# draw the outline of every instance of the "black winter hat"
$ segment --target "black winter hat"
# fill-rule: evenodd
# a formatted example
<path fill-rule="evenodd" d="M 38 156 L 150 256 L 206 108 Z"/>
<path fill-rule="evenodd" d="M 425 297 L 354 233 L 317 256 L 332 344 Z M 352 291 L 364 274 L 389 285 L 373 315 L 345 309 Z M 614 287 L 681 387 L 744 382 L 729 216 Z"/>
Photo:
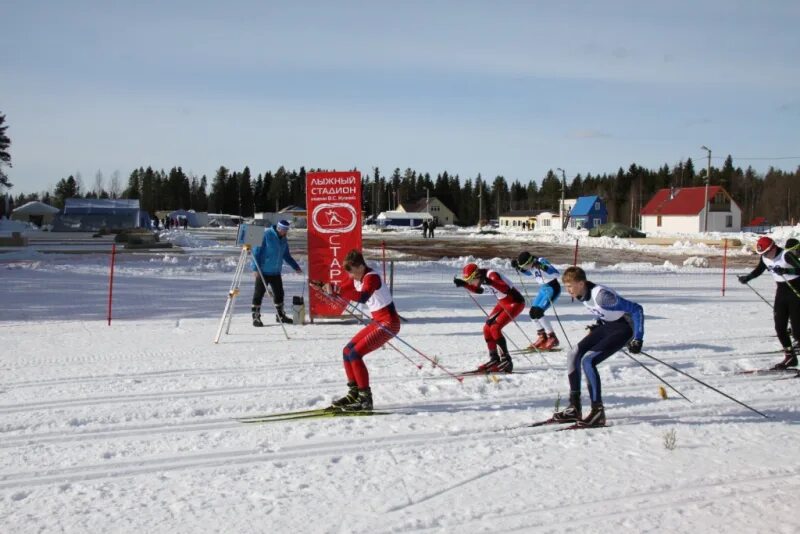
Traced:
<path fill-rule="evenodd" d="M 533 263 L 534 259 L 532 255 L 529 252 L 525 251 L 519 254 L 517 259 L 517 263 L 520 268 L 527 268 Z"/>

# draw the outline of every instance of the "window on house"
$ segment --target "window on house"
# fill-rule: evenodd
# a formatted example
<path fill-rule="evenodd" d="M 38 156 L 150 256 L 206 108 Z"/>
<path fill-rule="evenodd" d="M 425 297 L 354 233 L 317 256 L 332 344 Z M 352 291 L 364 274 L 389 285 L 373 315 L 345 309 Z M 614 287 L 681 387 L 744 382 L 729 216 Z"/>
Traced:
<path fill-rule="evenodd" d="M 730 228 L 733 226 L 732 223 L 732 215 L 727 215 L 726 218 L 725 228 Z"/>
<path fill-rule="evenodd" d="M 595 202 L 594 209 L 597 211 L 601 210 L 600 209 L 600 205 L 599 201 L 597 202 Z"/>
<path fill-rule="evenodd" d="M 593 220 L 593 226 L 598 226 L 602 224 L 601 219 L 597 218 L 596 218 L 594 219 Z"/>
<path fill-rule="evenodd" d="M 660 216 L 657 216 L 657 227 L 661 227 L 662 225 L 662 216 L 658 215 Z"/>
<path fill-rule="evenodd" d="M 545 227 L 550 227 L 551 225 L 551 219 L 544 219 L 541 221 L 541 225 Z"/>

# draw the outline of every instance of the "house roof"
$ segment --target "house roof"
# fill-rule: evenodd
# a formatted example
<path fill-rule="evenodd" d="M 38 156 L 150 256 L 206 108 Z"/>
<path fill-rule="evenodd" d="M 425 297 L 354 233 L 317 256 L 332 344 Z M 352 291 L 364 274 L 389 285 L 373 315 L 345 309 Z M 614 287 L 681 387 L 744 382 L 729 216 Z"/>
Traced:
<path fill-rule="evenodd" d="M 44 215 L 59 213 L 59 209 L 39 201 L 31 201 L 13 210 L 12 213 L 26 215 Z"/>
<path fill-rule="evenodd" d="M 432 215 L 426 212 L 406 212 L 390 211 L 381 212 L 377 217 L 379 219 L 433 219 Z"/>
<path fill-rule="evenodd" d="M 594 204 L 600 199 L 596 194 L 591 196 L 587 196 L 579 197 L 576 202 L 570 213 L 572 217 L 578 216 L 589 215 L 592 211 Z"/>
<path fill-rule="evenodd" d="M 668 188 L 660 189 L 651 199 L 640 212 L 641 215 L 697 215 L 702 211 L 705 203 L 705 186 L 696 187 L 676 188 L 672 189 Z M 708 186 L 708 196 L 709 202 L 719 192 L 725 190 L 720 186 Z"/>
<path fill-rule="evenodd" d="M 414 212 L 419 213 L 426 212 L 427 202 L 426 197 L 422 197 L 412 201 L 412 200 L 401 202 L 401 205 L 404 210 L 408 212 Z M 435 200 L 439 202 L 443 206 L 451 211 L 452 211 L 447 205 L 435 196 L 431 196 L 429 199 L 431 203 Z"/>
<path fill-rule="evenodd" d="M 426 212 L 427 202 L 426 198 L 424 197 L 412 201 L 402 202 L 401 204 L 404 210 L 410 213 L 412 212 L 419 213 Z M 430 200 L 434 200 L 436 198 L 431 196 Z"/>

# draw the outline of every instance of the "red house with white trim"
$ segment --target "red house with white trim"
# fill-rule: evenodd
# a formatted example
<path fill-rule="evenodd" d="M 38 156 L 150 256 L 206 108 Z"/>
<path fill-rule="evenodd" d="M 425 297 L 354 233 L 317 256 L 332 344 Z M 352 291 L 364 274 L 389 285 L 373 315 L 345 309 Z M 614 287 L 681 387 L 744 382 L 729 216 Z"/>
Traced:
<path fill-rule="evenodd" d="M 641 230 L 646 233 L 654 232 L 687 233 L 703 232 L 707 222 L 707 232 L 739 232 L 741 228 L 741 209 L 722 186 L 708 186 L 708 206 L 705 205 L 706 187 L 667 188 L 659 190 L 641 211 Z"/>

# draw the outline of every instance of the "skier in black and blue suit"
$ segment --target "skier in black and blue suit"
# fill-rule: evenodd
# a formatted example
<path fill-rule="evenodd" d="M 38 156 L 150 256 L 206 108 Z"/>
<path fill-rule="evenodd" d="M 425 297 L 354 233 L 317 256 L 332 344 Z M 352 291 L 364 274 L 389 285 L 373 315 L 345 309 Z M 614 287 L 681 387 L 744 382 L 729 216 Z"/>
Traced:
<path fill-rule="evenodd" d="M 609 288 L 588 281 L 582 268 L 572 266 L 566 269 L 562 278 L 565 288 L 571 296 L 579 300 L 597 318 L 596 322 L 588 327 L 589 332 L 568 354 L 568 377 L 570 388 L 570 405 L 565 409 L 553 415 L 553 420 L 568 422 L 573 421 L 583 426 L 604 426 L 606 421 L 602 399 L 601 382 L 596 366 L 612 355 L 626 346 L 631 353 L 641 353 L 644 331 L 644 315 L 642 305 L 625 299 Z M 586 376 L 591 404 L 591 412 L 585 418 L 581 418 L 581 366 Z"/>

